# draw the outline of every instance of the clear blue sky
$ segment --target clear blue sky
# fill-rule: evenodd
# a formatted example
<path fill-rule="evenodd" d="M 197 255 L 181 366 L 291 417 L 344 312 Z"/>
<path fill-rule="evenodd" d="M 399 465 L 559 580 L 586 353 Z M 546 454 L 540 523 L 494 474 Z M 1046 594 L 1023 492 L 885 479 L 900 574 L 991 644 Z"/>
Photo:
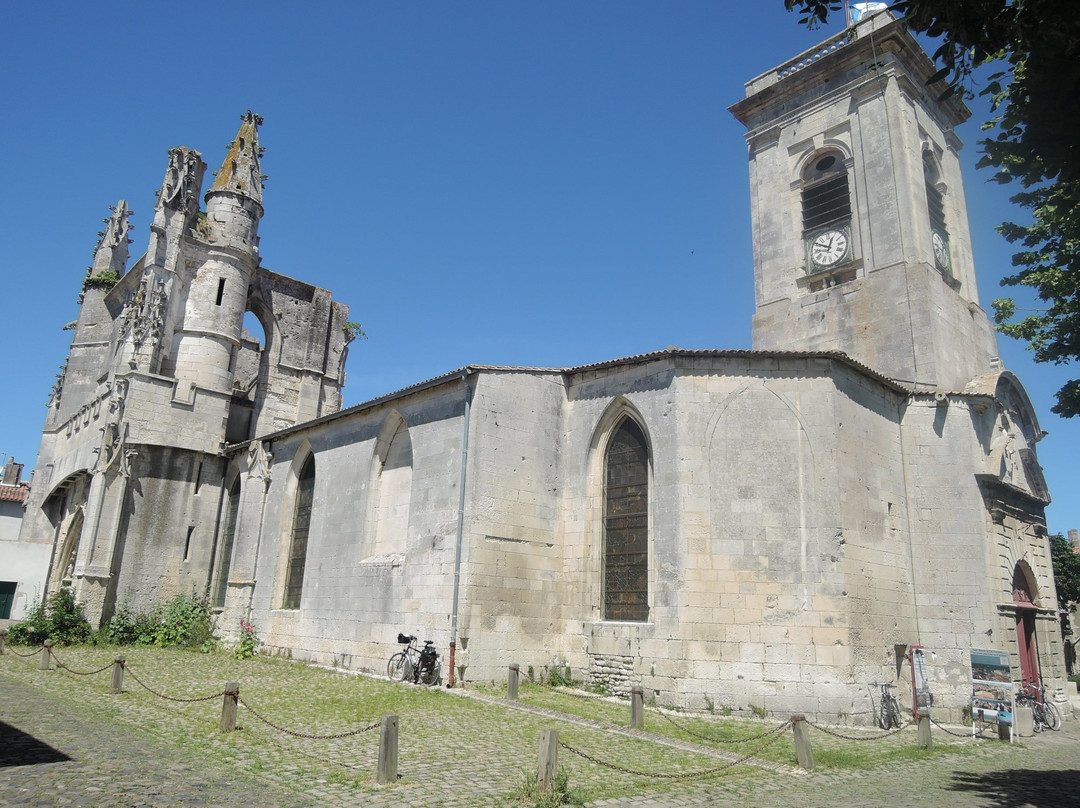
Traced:
<path fill-rule="evenodd" d="M 125 197 L 134 210 L 133 257 L 143 252 L 168 149 L 181 144 L 198 149 L 215 170 L 248 107 L 262 115 L 266 213 L 260 228 L 264 266 L 330 289 L 371 336 L 350 349 L 345 403 L 351 405 L 469 363 L 569 366 L 665 348 L 749 348 L 753 298 L 747 161 L 742 128 L 725 109 L 743 95 L 743 83 L 839 30 L 806 32 L 778 0 L 751 2 L 540 1 L 535 2 L 163 3 L 8 3 L 0 31 L 0 168 L 0 246 L 5 382 L 0 452 L 33 467 L 49 389 L 66 354 L 80 285 L 109 205 Z M 1037 449 L 1055 500 L 1047 512 L 1052 532 L 1080 526 L 1074 466 L 1080 425 L 1051 415 L 1052 394 L 1076 368 L 1035 366 L 1023 346 L 1002 337 L 1002 358 L 1026 383 L 1048 437 Z M 983 303 L 1001 295 L 997 281 L 1010 271 L 1010 249 L 992 227 L 1013 213 L 1002 190 L 971 170 L 966 183 Z M 976 118 L 963 132 L 966 165 L 974 165 L 983 107 L 975 103 Z"/>

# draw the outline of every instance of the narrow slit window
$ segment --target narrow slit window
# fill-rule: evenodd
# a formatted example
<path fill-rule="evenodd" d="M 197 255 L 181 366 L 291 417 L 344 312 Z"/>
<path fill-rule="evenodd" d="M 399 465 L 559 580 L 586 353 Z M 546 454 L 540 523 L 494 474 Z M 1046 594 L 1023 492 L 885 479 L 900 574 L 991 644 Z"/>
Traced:
<path fill-rule="evenodd" d="M 222 305 L 223 297 L 226 283 L 225 278 L 219 278 L 219 281 L 216 299 L 216 305 L 218 306 Z"/>

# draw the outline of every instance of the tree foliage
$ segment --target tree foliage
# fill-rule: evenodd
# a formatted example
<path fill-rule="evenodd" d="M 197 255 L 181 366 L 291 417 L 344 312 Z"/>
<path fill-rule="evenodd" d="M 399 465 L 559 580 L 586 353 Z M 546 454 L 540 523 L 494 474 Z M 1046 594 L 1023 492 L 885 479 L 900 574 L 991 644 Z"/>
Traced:
<path fill-rule="evenodd" d="M 1065 364 L 1080 358 L 1080 136 L 1080 107 L 1080 15 L 1073 0 L 899 0 L 888 5 L 914 32 L 941 38 L 933 59 L 942 67 L 930 82 L 946 78 L 949 86 L 945 93 L 973 93 L 972 70 L 987 63 L 1000 68 L 979 91 L 990 100 L 993 117 L 983 125 L 990 135 L 980 144 L 984 153 L 978 165 L 993 169 L 995 182 L 1021 186 L 1011 201 L 1030 213 L 1030 223 L 1005 222 L 997 230 L 1020 250 L 1012 256 L 1016 272 L 1002 280 L 1003 285 L 1030 287 L 1047 307 L 1013 322 L 1018 310 L 1011 298 L 994 301 L 994 319 L 1003 333 L 1028 342 L 1038 362 Z M 801 22 L 813 28 L 844 7 L 833 0 L 784 0 L 787 9 L 801 11 Z M 1080 414 L 1080 380 L 1070 380 L 1059 391 L 1053 411 L 1067 418 Z"/>
<path fill-rule="evenodd" d="M 1072 606 L 1080 604 L 1080 554 L 1074 553 L 1069 543 L 1061 533 L 1049 535 L 1052 565 L 1054 573 L 1059 605 L 1063 609 L 1069 610 Z"/>

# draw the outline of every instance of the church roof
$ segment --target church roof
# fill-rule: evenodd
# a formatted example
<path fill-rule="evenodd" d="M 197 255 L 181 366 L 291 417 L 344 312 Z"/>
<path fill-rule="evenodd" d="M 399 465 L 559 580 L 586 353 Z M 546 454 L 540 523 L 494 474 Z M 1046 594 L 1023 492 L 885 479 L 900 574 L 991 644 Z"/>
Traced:
<path fill-rule="evenodd" d="M 545 367 L 501 365 L 470 364 L 313 420 L 298 424 L 260 438 L 262 440 L 279 438 L 314 425 L 321 424 L 394 400 L 481 372 L 497 372 L 559 374 L 566 376 L 597 370 L 642 364 L 665 359 L 684 358 L 748 359 L 829 359 L 848 366 L 899 394 L 912 395 L 915 391 L 857 361 L 840 351 L 802 351 L 731 349 L 684 349 L 671 346 L 661 350 L 572 367 Z M 227 447 L 226 451 L 235 450 L 248 445 L 249 441 Z"/>

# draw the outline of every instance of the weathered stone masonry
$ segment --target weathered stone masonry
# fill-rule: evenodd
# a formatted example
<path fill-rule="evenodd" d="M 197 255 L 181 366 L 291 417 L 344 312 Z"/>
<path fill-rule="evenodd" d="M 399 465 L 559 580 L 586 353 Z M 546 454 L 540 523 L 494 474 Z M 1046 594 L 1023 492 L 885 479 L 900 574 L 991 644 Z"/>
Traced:
<path fill-rule="evenodd" d="M 1065 674 L 1043 512 L 1049 498 L 1035 452 L 1042 434 L 1023 387 L 1000 363 L 992 326 L 979 304 L 954 128 L 969 115 L 959 99 L 940 102 L 924 85 L 934 66 L 901 24 L 884 13 L 752 80 L 732 113 L 747 126 L 756 285 L 753 351 L 669 349 L 573 369 L 471 366 L 342 411 L 348 311 L 324 290 L 262 268 L 257 231 L 263 204 L 257 117 L 248 112 L 200 211 L 203 161 L 185 146 L 171 151 L 145 254 L 126 272 L 129 210 L 121 200 L 95 253 L 65 370 L 53 393 L 22 536 L 53 545 L 50 587 L 70 583 L 98 621 L 123 604 L 143 609 L 178 592 L 209 592 L 226 632 L 253 618 L 268 652 L 380 673 L 403 630 L 456 649 L 455 680 L 503 680 L 508 665 L 569 668 L 573 676 L 622 694 L 635 686 L 660 703 L 868 721 L 870 681 L 908 681 L 904 650 L 918 644 L 933 652 L 930 674 L 938 715 L 957 720 L 970 697 L 968 653 L 972 647 L 1009 650 L 1017 682 L 1039 679 L 1060 696 Z M 247 311 L 259 318 L 263 339 L 241 329 Z M 122 276 L 111 290 L 100 285 L 107 269 Z"/>

